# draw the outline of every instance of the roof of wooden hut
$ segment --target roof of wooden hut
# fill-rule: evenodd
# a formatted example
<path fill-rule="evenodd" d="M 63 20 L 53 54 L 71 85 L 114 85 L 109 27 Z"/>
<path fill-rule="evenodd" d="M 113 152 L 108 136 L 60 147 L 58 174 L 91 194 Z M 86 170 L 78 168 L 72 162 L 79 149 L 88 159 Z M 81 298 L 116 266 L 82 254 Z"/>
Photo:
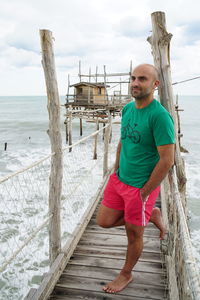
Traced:
<path fill-rule="evenodd" d="M 75 84 L 70 85 L 70 87 L 74 87 L 73 86 L 75 87 L 83 85 L 87 86 L 96 87 L 103 87 L 101 88 L 111 87 L 108 85 L 103 84 L 105 83 L 94 83 L 84 82 L 80 82 Z"/>

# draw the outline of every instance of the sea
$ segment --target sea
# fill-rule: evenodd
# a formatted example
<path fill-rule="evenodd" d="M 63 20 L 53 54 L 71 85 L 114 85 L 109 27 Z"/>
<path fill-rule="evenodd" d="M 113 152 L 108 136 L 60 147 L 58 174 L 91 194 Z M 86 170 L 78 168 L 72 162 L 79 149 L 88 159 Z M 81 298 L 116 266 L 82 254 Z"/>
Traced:
<path fill-rule="evenodd" d="M 48 126 L 48 121 L 47 98 L 44 96 L 4 96 L 0 96 L 0 179 L 30 165 L 35 162 L 44 157 L 50 153 L 50 144 L 47 132 Z M 199 116 L 200 106 L 200 96 L 179 96 L 179 108 L 184 111 L 180 111 L 181 132 L 183 136 L 181 139 L 181 144 L 189 152 L 182 154 L 185 162 L 187 181 L 187 198 L 189 213 L 189 223 L 194 253 L 200 271 L 200 170 L 200 120 Z M 65 146 L 65 133 L 64 118 L 65 110 L 64 106 L 65 100 L 65 96 L 60 96 L 61 108 L 61 123 L 63 146 Z M 94 130 L 94 124 L 86 123 L 83 128 L 85 137 Z M 79 127 L 76 123 L 73 132 L 73 137 L 74 141 L 79 139 Z M 0 282 L 0 290 L 1 288 L 1 280 Z M 0 291 L 0 299 L 2 299 Z"/>

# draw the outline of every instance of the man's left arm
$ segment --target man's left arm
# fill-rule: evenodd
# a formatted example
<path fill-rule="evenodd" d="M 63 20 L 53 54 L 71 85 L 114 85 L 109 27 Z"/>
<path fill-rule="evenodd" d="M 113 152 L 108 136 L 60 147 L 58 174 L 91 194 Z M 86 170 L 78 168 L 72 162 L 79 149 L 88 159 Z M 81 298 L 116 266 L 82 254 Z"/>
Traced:
<path fill-rule="evenodd" d="M 157 146 L 157 148 L 160 158 L 158 162 L 153 170 L 149 179 L 141 189 L 141 196 L 144 201 L 148 195 L 160 184 L 165 177 L 172 166 L 173 166 L 174 162 L 174 144 L 166 144 L 168 145 Z"/>

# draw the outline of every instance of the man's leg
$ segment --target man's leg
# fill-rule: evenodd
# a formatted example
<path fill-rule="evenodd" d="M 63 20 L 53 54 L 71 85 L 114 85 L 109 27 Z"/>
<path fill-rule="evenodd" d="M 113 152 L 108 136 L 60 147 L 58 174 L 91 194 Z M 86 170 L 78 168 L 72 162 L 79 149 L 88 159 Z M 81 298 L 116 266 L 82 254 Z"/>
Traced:
<path fill-rule="evenodd" d="M 105 205 L 101 204 L 98 210 L 96 220 L 97 224 L 102 227 L 107 228 L 118 226 L 121 226 L 125 224 L 124 219 L 124 210 L 118 210 L 106 207 Z"/>
<path fill-rule="evenodd" d="M 106 285 L 103 289 L 105 292 L 110 293 L 114 293 L 118 292 L 122 290 L 133 280 L 132 271 L 133 268 L 141 255 L 143 248 L 143 239 L 144 227 L 140 226 L 136 226 L 132 224 L 127 223 L 125 224 L 126 228 L 127 235 L 128 241 L 128 245 L 127 249 L 126 260 L 124 265 L 119 275 L 111 282 Z"/>
<path fill-rule="evenodd" d="M 125 225 L 124 216 L 124 211 L 122 210 L 115 210 L 107 207 L 101 204 L 98 211 L 96 221 L 99 226 L 106 228 L 121 226 Z M 163 239 L 166 231 L 165 232 L 165 227 L 163 222 L 161 213 L 159 207 L 154 207 L 156 208 L 153 208 L 152 214 L 149 221 L 155 225 L 160 231 L 160 239 Z"/>
<path fill-rule="evenodd" d="M 160 231 L 160 239 L 163 240 L 164 238 L 164 234 L 165 236 L 166 231 L 163 221 L 160 209 L 158 207 L 154 207 L 156 208 L 153 208 L 152 213 L 150 218 L 150 222 L 152 222 Z"/>

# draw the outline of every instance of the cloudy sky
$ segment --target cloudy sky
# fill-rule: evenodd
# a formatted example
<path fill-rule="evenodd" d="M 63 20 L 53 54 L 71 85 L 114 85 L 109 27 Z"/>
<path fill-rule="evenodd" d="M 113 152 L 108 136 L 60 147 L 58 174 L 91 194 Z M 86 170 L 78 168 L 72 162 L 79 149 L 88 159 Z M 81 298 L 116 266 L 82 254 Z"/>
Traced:
<path fill-rule="evenodd" d="M 146 40 L 151 33 L 151 13 L 157 11 L 163 11 L 166 15 L 167 31 L 173 34 L 171 45 L 171 55 L 172 81 L 175 82 L 194 77 L 200 76 L 200 0 L 170 0 L 166 1 L 160 0 L 66 0 L 0 0 L 0 96 L 7 95 L 42 95 L 46 94 L 43 70 L 41 64 L 41 54 L 39 29 L 48 29 L 52 31 L 55 39 L 54 46 L 58 82 L 60 95 L 66 94 L 67 88 L 67 77 L 69 73 L 71 83 L 75 83 L 77 79 L 79 59 L 82 61 L 82 73 L 89 73 L 89 66 L 94 73 L 97 65 L 99 72 L 103 73 L 103 66 L 106 65 L 106 72 L 128 72 L 131 59 L 134 66 L 140 63 L 153 63 L 150 45 Z M 200 79 L 174 86 L 174 93 L 185 95 L 200 95 Z"/>

